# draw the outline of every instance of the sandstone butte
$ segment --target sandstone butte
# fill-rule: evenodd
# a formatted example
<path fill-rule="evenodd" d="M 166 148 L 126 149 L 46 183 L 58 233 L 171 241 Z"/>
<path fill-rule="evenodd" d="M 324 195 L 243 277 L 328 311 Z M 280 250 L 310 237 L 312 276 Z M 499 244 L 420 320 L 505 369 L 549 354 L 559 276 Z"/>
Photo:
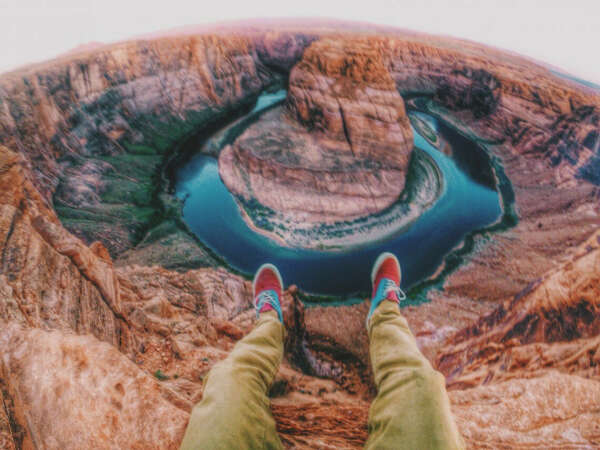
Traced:
<path fill-rule="evenodd" d="M 222 178 L 231 191 L 247 200 L 253 199 L 275 211 L 301 216 L 302 221 L 328 222 L 352 219 L 377 212 L 391 205 L 402 192 L 413 146 L 413 136 L 403 101 L 384 62 L 383 51 L 368 38 L 318 40 L 308 47 L 290 73 L 286 113 L 271 114 L 249 129 L 220 155 L 219 167 Z"/>
<path fill-rule="evenodd" d="M 591 448 L 600 446 L 600 324 L 599 137 L 600 99 L 597 92 L 560 77 L 532 61 L 469 42 L 376 28 L 360 34 L 345 24 L 288 23 L 280 26 L 258 24 L 154 37 L 86 50 L 0 76 L 0 448 L 178 448 L 192 405 L 200 399 L 203 377 L 253 325 L 250 282 L 225 269 L 186 232 L 161 170 L 189 134 L 252 104 L 261 89 L 289 76 L 290 90 L 284 116 L 323 144 L 323 151 L 377 159 L 395 170 L 401 186 L 408 148 L 398 154 L 389 149 L 410 140 L 403 111 L 414 93 L 429 98 L 426 108 L 482 142 L 512 182 L 515 223 L 509 228 L 477 237 L 463 264 L 428 294 L 430 302 L 403 309 L 424 353 L 446 376 L 454 415 L 469 448 Z M 369 302 L 352 306 L 304 308 L 293 285 L 285 291 L 286 356 L 271 392 L 273 413 L 284 444 L 296 448 L 358 448 L 365 442 L 368 405 L 374 396 L 363 325 Z M 377 102 L 365 104 L 363 94 L 374 91 Z M 366 127 L 376 135 L 381 148 L 374 144 Z M 238 159 L 251 154 L 238 147 Z M 321 82 L 333 87 L 321 94 Z M 396 115 L 378 116 L 383 109 Z"/>

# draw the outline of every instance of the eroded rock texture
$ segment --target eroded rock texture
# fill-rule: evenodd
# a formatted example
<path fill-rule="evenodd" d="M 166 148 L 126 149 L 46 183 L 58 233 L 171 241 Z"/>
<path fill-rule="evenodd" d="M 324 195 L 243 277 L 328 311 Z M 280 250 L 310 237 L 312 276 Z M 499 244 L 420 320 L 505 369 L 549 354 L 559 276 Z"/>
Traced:
<path fill-rule="evenodd" d="M 329 38 L 317 41 L 305 50 L 302 60 L 293 69 L 290 75 L 288 107 L 300 122 L 309 129 L 316 129 L 335 142 L 340 142 L 343 150 L 357 156 L 376 158 L 394 168 L 405 170 L 413 147 L 412 134 L 402 98 L 395 88 L 394 82 L 385 64 L 384 50 L 377 41 L 366 38 L 338 39 Z M 334 146 L 339 151 L 340 144 L 326 143 Z"/>
<path fill-rule="evenodd" d="M 225 149 L 219 160 L 221 176 L 230 190 L 247 202 L 256 201 L 274 211 L 287 213 L 291 220 L 325 222 L 349 220 L 381 211 L 397 200 L 403 188 L 413 146 L 413 137 L 403 101 L 385 64 L 382 50 L 367 39 L 322 39 L 311 44 L 290 72 L 288 95 L 285 108 L 270 112 L 251 127 L 231 146 Z"/>
<path fill-rule="evenodd" d="M 491 156 L 498 158 L 511 182 L 515 202 L 514 211 L 518 223 L 510 231 L 494 236 L 490 242 L 485 237 L 476 239 L 477 251 L 466 257 L 466 263 L 445 281 L 444 296 L 459 302 L 470 299 L 495 301 L 516 294 L 552 267 L 565 249 L 583 242 L 599 226 L 598 151 L 599 144 L 595 137 L 600 115 L 600 98 L 598 93 L 556 76 L 543 67 L 526 60 L 475 44 L 451 39 L 443 41 L 433 37 L 414 36 L 401 38 L 391 37 L 386 38 L 389 69 L 401 94 L 406 95 L 417 93 L 431 95 L 431 100 L 409 100 L 407 104 L 428 111 L 459 128 L 467 135 L 481 142 Z"/>
<path fill-rule="evenodd" d="M 35 329 L 25 329 L 12 324 L 1 331 L 0 342 L 6 350 L 3 354 L 3 379 L 11 381 L 6 386 L 7 397 L 11 398 L 11 416 L 28 426 L 11 436 L 17 448 L 50 448 L 54 449 L 75 448 L 178 448 L 189 414 L 172 403 L 161 393 L 161 388 L 152 375 L 140 372 L 138 366 L 113 347 L 90 336 L 78 336 Z"/>
<path fill-rule="evenodd" d="M 65 58 L 35 67 L 18 74 L 7 74 L 0 82 L 0 142 L 26 154 L 34 172 L 32 181 L 46 199 L 52 201 L 64 224 L 74 233 L 88 242 L 101 240 L 113 256 L 120 255 L 140 243 L 154 224 L 163 223 L 158 235 L 173 234 L 180 244 L 173 257 L 181 265 L 183 259 L 212 263 L 207 253 L 197 249 L 193 254 L 178 257 L 182 247 L 194 243 L 184 234 L 176 233 L 178 226 L 172 212 L 178 207 L 171 200 L 158 196 L 157 183 L 161 178 L 158 169 L 165 165 L 174 144 L 194 130 L 207 125 L 209 121 L 253 101 L 256 95 L 276 77 L 259 61 L 253 41 L 244 37 L 195 36 L 126 43 L 107 49 Z"/>
<path fill-rule="evenodd" d="M 214 262 L 178 224 L 177 206 L 162 189 L 149 194 L 147 184 L 161 185 L 159 168 L 181 137 L 214 116 L 251 101 L 262 88 L 291 69 L 290 88 L 304 86 L 289 99 L 291 109 L 269 112 L 304 145 L 312 139 L 354 159 L 349 143 L 357 144 L 357 160 L 378 158 L 400 168 L 402 159 L 383 141 L 381 155 L 362 128 L 367 123 L 377 134 L 389 126 L 375 122 L 360 96 L 375 89 L 386 108 L 400 109 L 402 95 L 420 93 L 429 97 L 405 102 L 410 107 L 428 110 L 484 143 L 491 156 L 500 160 L 514 187 L 516 226 L 505 232 L 478 238 L 465 264 L 447 278 L 443 289 L 429 293 L 431 302 L 403 309 L 424 353 L 447 377 L 454 416 L 470 448 L 592 448 L 600 446 L 600 380 L 598 376 L 598 320 L 600 246 L 598 231 L 598 95 L 552 75 L 543 67 L 472 43 L 392 32 L 383 35 L 335 33 L 323 25 L 310 31 L 239 29 L 236 33 L 165 38 L 109 46 L 1 76 L 0 84 L 0 448 L 177 448 L 191 408 L 201 397 L 203 377 L 253 325 L 250 282 L 220 267 L 173 271 L 166 266 L 184 267 L 187 259 L 213 266 Z M 295 288 L 287 289 L 284 298 L 287 338 L 285 359 L 272 390 L 272 408 L 282 440 L 289 448 L 360 448 L 366 440 L 368 406 L 373 397 L 364 324 L 369 305 L 304 307 Z M 332 99 L 318 94 L 323 80 L 338 94 L 343 111 L 330 109 Z M 230 154 L 252 155 L 253 127 Z M 280 156 L 268 155 L 256 173 L 271 174 Z M 304 115 L 310 108 L 324 112 L 320 120 Z M 231 159 L 233 169 L 244 160 Z"/>
<path fill-rule="evenodd" d="M 595 377 L 599 375 L 597 366 L 598 335 L 600 331 L 598 312 L 600 297 L 600 233 L 596 233 L 572 254 L 568 261 L 533 282 L 521 292 L 503 303 L 491 313 L 478 320 L 475 324 L 460 331 L 451 338 L 439 357 L 438 366 L 447 374 L 450 385 L 476 385 L 487 381 L 515 377 L 517 373 L 539 371 L 548 368 L 559 369 L 572 373 L 582 372 Z"/>

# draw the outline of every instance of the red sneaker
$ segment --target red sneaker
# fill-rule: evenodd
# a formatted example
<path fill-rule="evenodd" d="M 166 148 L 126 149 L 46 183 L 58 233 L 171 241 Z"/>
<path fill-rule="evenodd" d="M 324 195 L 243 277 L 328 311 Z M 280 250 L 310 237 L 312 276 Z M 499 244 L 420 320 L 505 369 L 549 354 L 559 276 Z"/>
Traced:
<path fill-rule="evenodd" d="M 372 287 L 371 306 L 367 318 L 367 327 L 371 316 L 379 304 L 384 300 L 392 301 L 399 304 L 402 301 L 406 299 L 406 296 L 400 288 L 401 276 L 401 268 L 396 256 L 388 252 L 379 255 L 373 266 L 371 275 Z"/>
<path fill-rule="evenodd" d="M 255 275 L 253 282 L 253 287 L 254 305 L 256 310 L 257 318 L 260 313 L 271 310 L 275 310 L 282 324 L 283 320 L 280 303 L 280 299 L 283 294 L 283 282 L 280 274 L 278 270 L 273 264 L 268 263 L 260 266 Z"/>

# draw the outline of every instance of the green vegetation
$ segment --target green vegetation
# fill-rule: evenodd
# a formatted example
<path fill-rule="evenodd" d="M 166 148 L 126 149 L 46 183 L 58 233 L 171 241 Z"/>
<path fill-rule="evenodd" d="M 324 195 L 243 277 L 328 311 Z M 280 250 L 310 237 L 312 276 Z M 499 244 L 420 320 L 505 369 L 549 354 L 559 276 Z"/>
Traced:
<path fill-rule="evenodd" d="M 409 115 L 409 119 L 414 128 L 426 139 L 435 147 L 439 146 L 438 145 L 438 136 L 436 133 L 425 120 L 415 115 Z"/>
<path fill-rule="evenodd" d="M 164 381 L 169 379 L 170 377 L 165 374 L 159 369 L 153 373 L 154 377 L 160 381 Z"/>
<path fill-rule="evenodd" d="M 150 114 L 123 114 L 124 99 L 119 88 L 110 88 L 94 101 L 82 105 L 70 114 L 69 123 L 72 128 L 72 135 L 86 142 L 83 156 L 70 154 L 64 160 L 75 174 L 78 166 L 95 167 L 92 182 L 82 176 L 82 183 L 94 183 L 93 190 L 99 201 L 76 202 L 74 207 L 68 199 L 55 194 L 55 208 L 64 225 L 76 234 L 90 241 L 99 239 L 106 244 L 113 257 L 121 257 L 126 251 L 130 262 L 148 262 L 144 258 L 167 267 L 195 267 L 218 264 L 221 260 L 202 245 L 198 239 L 190 233 L 181 217 L 182 203 L 170 194 L 170 168 L 188 153 L 197 149 L 196 141 L 191 137 L 214 131 L 215 125 L 254 105 L 257 94 L 250 94 L 241 101 L 224 108 L 207 107 L 180 115 Z M 130 130 L 115 139 L 101 129 L 111 129 L 120 120 L 125 120 Z M 130 250 L 138 246 L 144 247 L 138 252 Z M 148 248 L 155 244 L 163 251 Z M 133 136 L 142 136 L 134 140 Z"/>
<path fill-rule="evenodd" d="M 273 210 L 261 204 L 254 198 L 247 199 L 243 197 L 239 196 L 237 198 L 252 222 L 258 227 L 264 230 L 271 232 L 275 230 L 275 226 L 271 220 L 276 217 L 276 212 Z"/>

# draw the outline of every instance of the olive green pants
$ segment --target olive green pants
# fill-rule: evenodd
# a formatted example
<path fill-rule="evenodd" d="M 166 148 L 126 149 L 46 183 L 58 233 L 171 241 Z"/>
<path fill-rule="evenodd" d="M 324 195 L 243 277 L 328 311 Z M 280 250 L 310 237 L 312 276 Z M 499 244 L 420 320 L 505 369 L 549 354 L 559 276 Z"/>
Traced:
<path fill-rule="evenodd" d="M 378 394 L 371 406 L 369 417 L 369 437 L 365 448 L 390 449 L 456 449 L 464 446 L 452 417 L 443 376 L 435 371 L 420 352 L 405 320 L 394 302 L 383 301 L 373 314 L 369 325 L 370 355 Z M 181 449 L 260 449 L 283 448 L 271 413 L 267 393 L 283 356 L 284 329 L 275 312 L 270 311 L 261 315 L 253 331 L 237 343 L 230 355 L 211 370 L 205 382 L 202 401 L 194 407 L 182 444 Z"/>

